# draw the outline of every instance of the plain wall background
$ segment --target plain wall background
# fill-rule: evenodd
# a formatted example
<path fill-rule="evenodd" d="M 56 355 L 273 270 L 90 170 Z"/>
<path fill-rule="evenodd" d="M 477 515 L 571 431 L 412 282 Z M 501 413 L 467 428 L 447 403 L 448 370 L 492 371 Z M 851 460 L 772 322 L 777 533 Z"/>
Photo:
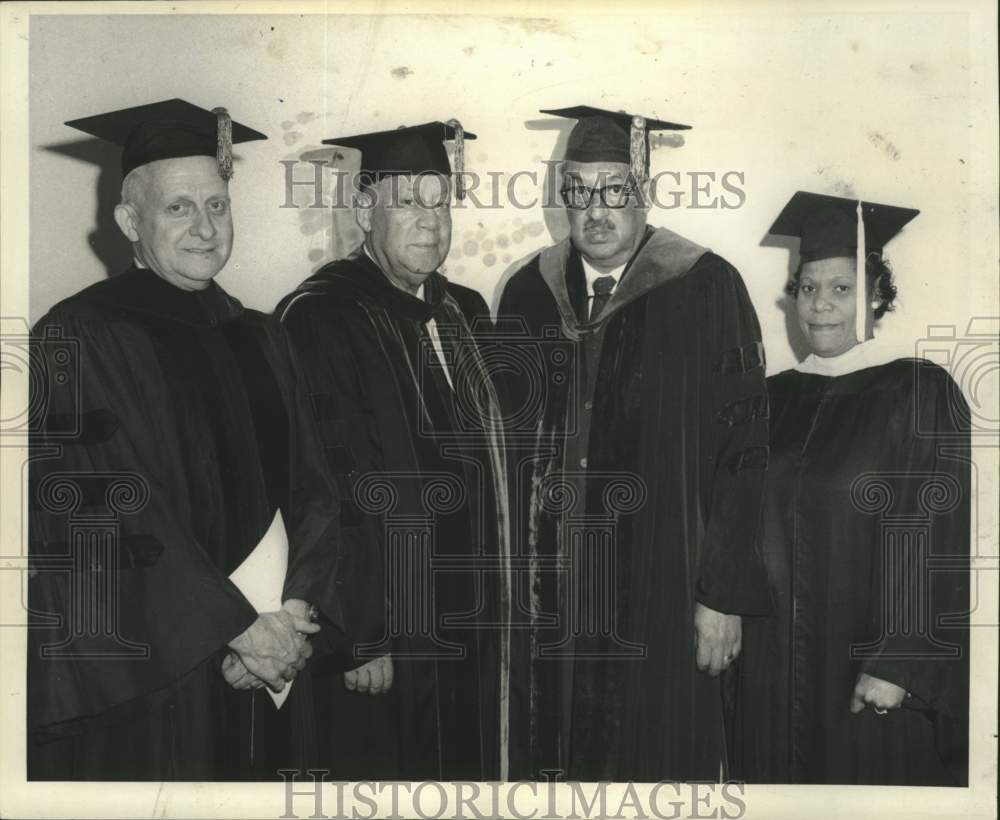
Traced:
<path fill-rule="evenodd" d="M 218 281 L 248 306 L 266 310 L 328 259 L 344 255 L 359 238 L 349 216 L 318 208 L 285 209 L 285 161 L 317 149 L 324 138 L 456 117 L 480 138 L 466 145 L 467 166 L 481 174 L 535 171 L 540 177 L 571 124 L 537 114 L 538 109 L 590 103 L 694 125 L 653 149 L 652 171 L 742 172 L 746 202 L 737 209 L 653 209 L 649 222 L 668 227 L 728 258 L 742 273 L 761 320 L 772 374 L 795 363 L 781 289 L 795 257 L 784 244 L 763 241 L 768 227 L 793 191 L 804 189 L 920 208 L 921 214 L 887 249 L 901 292 L 898 311 L 882 322 L 880 332 L 906 342 L 923 337 L 929 324 L 965 327 L 977 304 L 995 293 L 987 246 L 975 244 L 979 202 L 991 202 L 992 166 L 977 165 L 971 143 L 989 112 L 987 87 L 970 60 L 969 18 L 964 13 L 787 13 L 750 5 L 734 14 L 732 6 L 696 13 L 676 7 L 645 17 L 586 16 L 528 19 L 475 16 L 169 15 L 32 17 L 30 52 L 31 226 L 30 247 L 30 308 L 33 322 L 58 300 L 126 266 L 130 253 L 111 216 L 120 186 L 117 151 L 62 125 L 68 119 L 177 96 L 208 108 L 225 104 L 235 118 L 269 135 L 270 140 L 242 145 L 232 187 L 237 235 L 233 256 Z M 508 208 L 456 210 L 448 276 L 478 289 L 495 305 L 498 283 L 517 261 L 565 234 L 561 213 Z M 313 194 L 299 187 L 294 201 L 307 206 Z M 709 194 L 736 200 L 716 183 Z M 308 179 L 312 168 L 301 164 L 296 178 Z M 519 188 L 527 198 L 539 191 L 528 183 Z"/>

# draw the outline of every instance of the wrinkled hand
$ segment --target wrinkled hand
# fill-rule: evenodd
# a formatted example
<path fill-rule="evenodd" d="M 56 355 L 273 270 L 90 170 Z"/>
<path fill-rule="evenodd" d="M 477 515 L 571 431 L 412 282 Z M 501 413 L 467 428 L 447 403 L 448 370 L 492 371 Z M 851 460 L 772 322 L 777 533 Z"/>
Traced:
<path fill-rule="evenodd" d="M 871 676 L 866 673 L 861 673 L 858 677 L 851 700 L 850 711 L 854 713 L 861 712 L 868 704 L 878 710 L 886 710 L 900 708 L 907 696 L 906 690 L 893 683 Z"/>
<path fill-rule="evenodd" d="M 221 668 L 225 681 L 235 689 L 244 690 L 261 688 L 265 685 L 263 681 L 250 673 L 235 652 L 229 652 L 223 659 Z"/>
<path fill-rule="evenodd" d="M 319 625 L 294 616 L 286 611 L 281 610 L 274 612 L 262 613 L 250 627 L 229 644 L 249 672 L 262 680 L 275 691 L 282 691 L 286 681 L 292 680 L 312 653 L 312 647 L 305 641 L 305 636 L 319 631 Z"/>
<path fill-rule="evenodd" d="M 299 599 L 286 599 L 282 605 L 282 609 L 290 614 L 295 618 L 305 621 L 310 621 L 310 606 L 305 600 Z"/>
<path fill-rule="evenodd" d="M 741 616 L 725 614 L 696 603 L 694 615 L 696 662 L 697 668 L 701 671 L 707 671 L 711 677 L 717 676 L 732 663 L 741 651 Z"/>
<path fill-rule="evenodd" d="M 394 672 L 391 656 L 387 655 L 374 659 L 355 669 L 344 673 L 344 679 L 345 687 L 349 690 L 376 695 L 387 692 L 392 688 Z"/>

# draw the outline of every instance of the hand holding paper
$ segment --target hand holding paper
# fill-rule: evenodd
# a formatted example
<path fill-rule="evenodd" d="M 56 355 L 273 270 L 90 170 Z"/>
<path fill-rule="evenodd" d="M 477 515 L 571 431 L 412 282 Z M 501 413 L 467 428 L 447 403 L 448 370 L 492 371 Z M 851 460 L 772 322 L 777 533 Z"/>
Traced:
<path fill-rule="evenodd" d="M 320 631 L 319 625 L 295 617 L 283 610 L 260 613 L 257 619 L 248 629 L 229 644 L 250 673 L 261 679 L 274 691 L 283 691 L 286 681 L 292 680 L 313 652 L 303 636 Z"/>
<path fill-rule="evenodd" d="M 287 694 L 286 681 L 291 681 L 313 652 L 304 636 L 320 631 L 320 626 L 309 619 L 307 602 L 291 599 L 283 604 L 281 597 L 287 568 L 288 552 L 287 535 L 279 509 L 261 541 L 239 567 L 229 577 L 260 615 L 253 625 L 229 644 L 247 671 L 267 684 L 276 706 L 280 708 Z M 236 668 L 224 661 L 222 673 L 230 685 L 245 682 Z"/>

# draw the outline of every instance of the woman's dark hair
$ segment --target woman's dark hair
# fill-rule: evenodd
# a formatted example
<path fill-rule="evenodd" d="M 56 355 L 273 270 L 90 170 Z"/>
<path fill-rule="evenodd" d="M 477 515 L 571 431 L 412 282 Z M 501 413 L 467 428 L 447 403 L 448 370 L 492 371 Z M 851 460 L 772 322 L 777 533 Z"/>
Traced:
<path fill-rule="evenodd" d="M 876 253 L 870 253 L 866 261 L 866 277 L 869 289 L 875 284 L 874 298 L 877 298 L 879 303 L 874 310 L 874 319 L 878 320 L 886 313 L 894 310 L 894 304 L 897 294 L 893 273 L 888 261 L 883 259 Z M 799 265 L 791 278 L 785 286 L 785 293 L 797 298 L 802 266 L 801 260 Z"/>

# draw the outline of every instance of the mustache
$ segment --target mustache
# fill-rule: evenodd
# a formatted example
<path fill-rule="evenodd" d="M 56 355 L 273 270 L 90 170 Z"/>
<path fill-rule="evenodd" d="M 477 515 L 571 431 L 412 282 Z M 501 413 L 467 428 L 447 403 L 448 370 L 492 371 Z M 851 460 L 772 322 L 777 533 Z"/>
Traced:
<path fill-rule="evenodd" d="M 615 229 L 615 225 L 613 221 L 609 219 L 588 219 L 584 222 L 584 230 L 589 230 L 598 229 L 610 231 Z"/>

